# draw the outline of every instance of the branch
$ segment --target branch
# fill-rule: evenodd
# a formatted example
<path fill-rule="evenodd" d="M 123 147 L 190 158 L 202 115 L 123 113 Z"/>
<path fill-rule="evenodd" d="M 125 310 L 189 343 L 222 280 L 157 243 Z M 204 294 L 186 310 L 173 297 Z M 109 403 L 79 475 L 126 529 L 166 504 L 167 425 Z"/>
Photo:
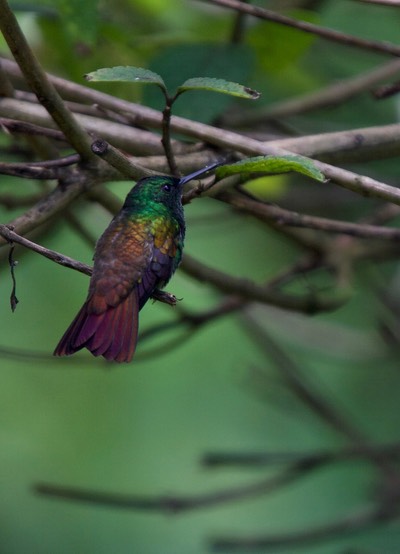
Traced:
<path fill-rule="evenodd" d="M 396 228 L 389 228 L 372 225 L 333 220 L 321 217 L 311 216 L 288 210 L 280 207 L 274 204 L 267 204 L 237 193 L 223 193 L 217 197 L 223 201 L 231 205 L 264 221 L 273 222 L 276 227 L 287 226 L 313 229 L 325 232 L 343 234 L 360 238 L 370 238 L 383 240 L 400 241 L 400 229 Z"/>
<path fill-rule="evenodd" d="M 328 294 L 320 292 L 301 297 L 293 295 L 285 294 L 276 289 L 258 285 L 252 281 L 235 277 L 199 262 L 187 254 L 185 254 L 181 267 L 183 271 L 198 280 L 209 283 L 216 287 L 224 293 L 232 294 L 251 301 L 257 301 L 282 308 L 311 314 L 319 312 L 328 311 L 336 309 L 348 300 L 350 292 L 342 290 Z"/>
<path fill-rule="evenodd" d="M 232 9 L 262 19 L 297 29 L 304 32 L 316 35 L 324 39 L 360 49 L 391 55 L 400 56 L 400 46 L 387 42 L 368 40 L 350 35 L 328 28 L 324 28 L 314 24 L 303 21 L 294 20 L 284 15 L 256 6 L 246 4 L 238 0 L 201 0 L 212 4 Z"/>
<path fill-rule="evenodd" d="M 360 531 L 383 523 L 395 517 L 394 513 L 390 516 L 383 516 L 379 508 L 361 510 L 354 514 L 350 514 L 344 518 L 329 524 L 296 532 L 283 533 L 278 535 L 254 536 L 245 538 L 220 537 L 211 540 L 211 547 L 213 551 L 218 552 L 225 551 L 232 552 L 236 551 L 265 550 L 271 548 L 276 548 L 294 546 L 298 547 L 312 544 L 330 539 L 342 537 L 345 535 L 356 533 Z"/>
<path fill-rule="evenodd" d="M 6 163 L 0 162 L 0 174 L 18 177 L 22 178 L 44 180 L 53 180 L 57 178 L 58 173 L 56 169 L 47 169 L 33 166 L 28 163 Z"/>
<path fill-rule="evenodd" d="M 382 503 L 390 505 L 394 498 L 400 496 L 400 482 L 399 475 L 396 465 L 389 461 L 383 453 L 370 448 L 367 436 L 354 425 L 346 413 L 344 406 L 339 404 L 337 400 L 333 402 L 320 392 L 302 369 L 269 334 L 264 328 L 263 328 L 247 313 L 244 318 L 245 328 L 252 339 L 264 352 L 267 359 L 271 358 L 279 369 L 289 389 L 313 412 L 323 421 L 327 423 L 331 428 L 344 437 L 349 440 L 366 453 L 366 458 L 380 470 L 383 482 L 385 485 Z"/>
<path fill-rule="evenodd" d="M 246 27 L 246 14 L 238 11 L 235 15 L 234 19 L 233 26 L 231 33 L 230 42 L 233 44 L 240 44 L 243 40 L 245 35 Z M 242 0 L 244 2 L 248 4 L 249 0 Z"/>
<path fill-rule="evenodd" d="M 400 69 L 400 60 L 395 59 L 373 69 L 350 78 L 335 82 L 320 90 L 293 98 L 270 104 L 267 106 L 259 109 L 247 110 L 238 110 L 229 114 L 226 118 L 222 117 L 221 122 L 231 127 L 247 125 L 258 125 L 269 120 L 276 120 L 328 107 L 330 108 L 342 104 L 357 95 L 370 89 L 378 83 L 397 75 Z"/>
<path fill-rule="evenodd" d="M 0 97 L 12 97 L 14 94 L 14 89 L 11 82 L 8 77 L 8 76 L 2 66 L 2 63 L 0 59 Z"/>
<path fill-rule="evenodd" d="M 381 86 L 372 91 L 373 96 L 378 100 L 380 100 L 388 98 L 399 93 L 400 91 L 400 82 L 396 81 L 395 83 Z"/>
<path fill-rule="evenodd" d="M 162 143 L 169 168 L 169 172 L 174 176 L 179 176 L 179 173 L 175 158 L 174 151 L 172 147 L 171 132 L 171 116 L 173 103 L 177 99 L 177 95 L 170 97 L 164 89 L 163 91 L 165 99 L 165 106 L 162 113 L 162 137 L 161 141 Z"/>
<path fill-rule="evenodd" d="M 396 7 L 400 7 L 400 0 L 356 0 L 363 3 L 366 3 L 378 5 Z"/>
<path fill-rule="evenodd" d="M 0 162 L 0 174 L 5 174 L 23 178 L 38 179 L 57 179 L 59 175 L 58 168 L 65 167 L 78 163 L 80 159 L 79 155 L 76 154 L 53 160 L 45 160 L 40 162 L 20 163 L 8 163 Z"/>
<path fill-rule="evenodd" d="M 65 168 L 62 181 L 63 186 L 58 186 L 51 192 L 42 198 L 33 206 L 20 216 L 18 216 L 7 225 L 20 234 L 25 234 L 48 220 L 55 215 L 63 210 L 74 200 L 84 192 L 88 191 L 103 180 L 118 178 L 119 174 L 110 169 L 106 165 L 101 170 L 101 174 L 98 174 L 92 167 L 90 171 L 82 168 Z M 6 240 L 0 240 L 0 246 L 6 244 Z"/>
<path fill-rule="evenodd" d="M 256 323 L 251 316 L 247 313 L 244 322 L 245 328 L 253 340 L 261 349 L 264 353 L 267 359 L 271 358 L 280 371 L 287 385 L 306 406 L 333 429 L 357 444 L 362 446 L 367 443 L 364 437 L 353 425 L 349 423 L 349 418 L 345 417 L 344 412 L 342 408 L 324 398 L 294 360 L 292 360 L 266 330 Z"/>
<path fill-rule="evenodd" d="M 39 245 L 15 233 L 9 226 L 0 223 L 0 234 L 7 242 L 19 244 L 51 260 L 56 263 L 88 275 L 92 275 L 92 268 L 87 265 L 62 254 Z"/>
<path fill-rule="evenodd" d="M 116 169 L 123 175 L 131 179 L 135 180 L 155 174 L 138 164 L 132 163 L 132 161 L 118 150 L 101 138 L 92 143 L 92 152 L 103 159 L 109 164 Z"/>
<path fill-rule="evenodd" d="M 274 147 L 272 143 L 266 144 L 242 135 L 183 118 L 175 116 L 171 118 L 171 130 L 207 142 L 224 149 L 235 150 L 247 155 L 286 155 L 292 152 L 283 149 Z M 162 124 L 162 118 L 160 112 L 147 107 L 131 103 L 100 92 L 91 90 L 84 87 L 56 77 L 51 77 L 51 81 L 66 95 L 86 102 L 91 101 L 107 108 L 128 113 L 135 117 L 138 124 L 151 126 L 160 129 Z M 341 186 L 364 196 L 380 198 L 393 203 L 400 205 L 400 189 L 387 185 L 369 177 L 360 175 L 353 172 L 332 166 L 316 160 L 315 165 L 324 173 L 326 177 Z M 19 71 L 11 61 L 3 60 L 4 67 L 10 75 L 19 76 Z"/>
<path fill-rule="evenodd" d="M 294 464 L 274 476 L 259 480 L 251 484 L 215 492 L 183 497 L 179 496 L 167 496 L 155 497 L 139 495 L 104 493 L 96 491 L 48 484 L 39 484 L 35 486 L 35 491 L 42 495 L 62 499 L 108 506 L 115 508 L 173 514 L 217 506 L 236 501 L 268 494 L 280 489 L 301 478 L 305 477 L 317 467 L 314 465 Z"/>
<path fill-rule="evenodd" d="M 70 143 L 85 161 L 94 157 L 90 149 L 90 142 L 87 133 L 83 130 L 69 110 L 66 107 L 63 101 L 43 70 L 29 46 L 20 28 L 16 18 L 10 9 L 6 0 L 0 0 L 0 28 L 8 45 L 23 73 L 28 84 L 39 100 L 46 109 Z"/>
<path fill-rule="evenodd" d="M 153 325 L 139 334 L 139 341 L 141 344 L 146 340 L 150 339 L 161 333 L 182 327 L 186 327 L 186 330 L 196 331 L 207 324 L 240 309 L 246 305 L 246 301 L 234 296 L 229 296 L 216 306 L 201 312 L 191 312 L 184 310 L 177 305 L 178 318 L 172 321 L 168 321 Z"/>
<path fill-rule="evenodd" d="M 20 133 L 30 135 L 40 135 L 60 141 L 65 140 L 65 138 L 62 132 L 54 129 L 50 129 L 46 127 L 37 125 L 35 124 L 8 118 L 4 117 L 0 117 L 0 127 L 1 127 L 12 133 Z"/>
<path fill-rule="evenodd" d="M 392 443 L 388 444 L 370 445 L 366 447 L 352 446 L 334 451 L 325 450 L 313 452 L 307 452 L 303 453 L 295 452 L 240 452 L 234 453 L 212 452 L 208 453 L 203 456 L 203 465 L 207 467 L 217 467 L 224 466 L 244 468 L 262 467 L 279 464 L 283 464 L 304 461 L 304 463 L 322 461 L 326 463 L 344 462 L 351 460 L 370 457 L 372 452 L 374 456 L 378 455 L 397 460 L 400 455 L 400 443 Z"/>
<path fill-rule="evenodd" d="M 400 156 L 400 124 L 395 124 L 365 128 L 353 129 L 353 130 L 319 134 L 299 137 L 274 140 L 266 143 L 281 148 L 310 157 L 320 159 L 330 163 L 361 162 Z"/>
<path fill-rule="evenodd" d="M 310 313 L 335 309 L 347 299 L 346 294 L 340 294 L 328 296 L 321 293 L 305 297 L 285 295 L 276 290 L 259 286 L 249 280 L 239 279 L 199 263 L 186 254 L 181 268 L 187 273 L 198 279 L 207 281 L 212 283 L 222 290 L 249 300 L 255 300 L 284 308 Z M 0 235 L 7 242 L 14 242 L 34 251 L 58 264 L 78 271 L 87 275 L 91 275 L 92 271 L 91 267 L 62 254 L 39 245 L 19 235 L 6 225 L 0 225 Z M 156 295 L 155 299 L 165 301 L 161 298 Z"/>
<path fill-rule="evenodd" d="M 137 153 L 137 155 L 162 154 L 163 150 L 159 137 L 150 132 L 137 129 L 127 125 L 104 120 L 87 115 L 77 114 L 75 117 L 78 123 L 84 127 L 87 132 L 95 136 L 99 136 L 125 151 Z M 56 127 L 52 120 L 46 112 L 43 107 L 37 104 L 11 98 L 4 98 L 0 104 L 0 116 L 21 120 L 39 126 L 54 128 Z M 176 140 L 173 145 L 179 150 Z"/>
<path fill-rule="evenodd" d="M 270 141 L 266 143 L 247 138 L 267 148 L 279 148 L 310 157 L 322 158 L 332 162 L 367 161 L 398 156 L 400 152 L 400 141 L 399 124 L 387 125 L 300 137 Z M 106 121 L 90 116 L 78 114 L 77 119 L 85 128 L 89 132 L 103 139 L 126 152 L 142 155 L 155 154 L 162 154 L 162 148 L 159 137 L 150 132 L 137 129 L 118 123 Z M 56 131 L 50 130 L 46 131 L 46 126 L 53 123 L 40 107 L 32 103 L 14 99 L 5 99 L 0 104 L 0 116 L 9 116 L 15 119 L 2 117 L 0 121 L 7 128 L 21 132 L 43 134 L 52 137 L 52 133 L 56 133 L 55 138 L 64 138 Z M 174 145 L 174 151 L 182 151 L 183 146 L 175 140 Z M 212 152 L 208 152 L 208 159 L 212 159 Z M 19 118 L 24 118 L 24 122 L 15 120 Z M 188 158 L 187 153 L 181 159 Z M 221 133 L 225 131 L 215 129 Z"/>

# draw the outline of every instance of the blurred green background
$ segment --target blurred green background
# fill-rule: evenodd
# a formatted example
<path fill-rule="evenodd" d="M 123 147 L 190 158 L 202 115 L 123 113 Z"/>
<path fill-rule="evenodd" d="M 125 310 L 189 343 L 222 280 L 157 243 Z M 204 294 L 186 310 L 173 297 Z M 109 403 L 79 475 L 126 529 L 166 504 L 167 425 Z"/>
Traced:
<path fill-rule="evenodd" d="M 34 492 L 34 485 L 44 482 L 107 492 L 149 496 L 195 496 L 254 483 L 278 471 L 276 466 L 254 469 L 207 469 L 201 462 L 207 452 L 311 452 L 344 446 L 347 442 L 300 402 L 284 385 L 275 361 L 256 344 L 239 314 L 219 319 L 190 337 L 182 335 L 180 346 L 157 355 L 157 349 L 175 334 L 141 342 L 132 365 L 116 368 L 83 352 L 70 359 L 52 359 L 51 351 L 85 298 L 89 279 L 16 246 L 18 308 L 12 314 L 8 303 L 12 285 L 7 262 L 8 249 L 3 248 L 0 287 L 1 338 L 0 343 L 0 553 L 5 554 L 135 553 L 146 554 L 206 554 L 214 536 L 246 536 L 282 533 L 330 523 L 369 503 L 376 493 L 376 470 L 361 460 L 329 465 L 275 493 L 173 515 L 117 509 L 42 497 Z M 234 15 L 202 3 L 147 0 L 120 0 L 113 2 L 62 0 L 12 4 L 45 69 L 82 83 L 82 75 L 99 67 L 129 64 L 157 70 L 172 86 L 190 76 L 215 76 L 241 82 L 262 92 L 260 105 L 298 95 L 375 66 L 383 57 L 347 49 L 263 22 L 252 21 L 241 45 L 230 44 Z M 385 342 L 381 329 L 394 316 L 382 305 L 377 291 L 385 286 L 395 298 L 399 288 L 398 262 L 361 263 L 355 277 L 352 301 L 334 313 L 309 317 L 255 305 L 249 312 L 331 403 L 374 442 L 398 441 L 400 378 L 397 345 Z M 187 205 L 187 252 L 215 267 L 263 282 L 291 265 L 299 251 L 294 245 L 273 231 L 208 199 Z M 400 41 L 400 11 L 364 6 L 345 0 L 327 0 L 287 10 L 287 14 L 376 40 Z M 287 123 L 304 132 L 320 132 L 397 122 L 396 99 L 377 104 L 367 93 L 344 106 L 292 119 Z M 311 554 L 389 554 L 400 550 L 400 528 L 394 524 L 302 548 Z M 328 207 L 319 185 L 299 183 L 300 191 L 316 198 L 313 209 L 320 214 L 351 219 L 370 212 L 376 204 L 338 190 L 328 191 L 333 200 Z M 228 108 L 242 109 L 243 105 L 227 97 L 199 95 L 177 101 L 175 113 L 209 123 Z M 45 246 L 90 264 L 93 250 L 62 220 L 37 240 Z M 178 271 L 168 289 L 182 299 L 186 309 L 203 310 L 216 304 L 217 292 Z M 76 213 L 95 237 L 101 235 L 111 216 L 95 204 L 76 204 Z M 158 91 L 109 84 L 100 89 L 159 108 Z M 398 160 L 358 166 L 356 170 L 395 184 Z M 168 306 L 149 303 L 141 314 L 141 330 L 173 318 Z M 1 191 L 25 194 L 40 190 L 38 184 L 1 176 Z M 271 179 L 271 200 L 278 201 L 298 186 L 295 178 Z M 107 186 L 123 199 L 132 183 L 111 183 Z M 21 212 L 0 208 L 1 223 Z M 294 544 L 278 552 L 298 552 Z M 276 8 L 277 2 L 263 2 L 266 7 Z M 1 135 L 3 148 L 9 139 Z"/>

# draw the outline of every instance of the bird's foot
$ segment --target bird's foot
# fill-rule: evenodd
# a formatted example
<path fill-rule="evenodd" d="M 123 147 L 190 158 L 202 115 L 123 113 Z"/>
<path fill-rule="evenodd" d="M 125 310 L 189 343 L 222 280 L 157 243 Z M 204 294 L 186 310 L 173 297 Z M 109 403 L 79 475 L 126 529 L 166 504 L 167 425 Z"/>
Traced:
<path fill-rule="evenodd" d="M 179 299 L 174 295 L 165 291 L 159 289 L 155 289 L 152 294 L 151 297 L 153 300 L 162 302 L 172 306 L 175 306 L 180 299 Z"/>

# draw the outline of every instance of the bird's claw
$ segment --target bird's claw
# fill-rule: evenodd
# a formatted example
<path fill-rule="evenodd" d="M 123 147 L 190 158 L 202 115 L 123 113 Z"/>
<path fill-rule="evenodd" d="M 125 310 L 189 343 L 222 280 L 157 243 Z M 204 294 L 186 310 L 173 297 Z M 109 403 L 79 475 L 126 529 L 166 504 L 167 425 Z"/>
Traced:
<path fill-rule="evenodd" d="M 155 301 L 161 301 L 159 302 L 165 303 L 169 305 L 174 306 L 176 305 L 178 301 L 182 300 L 183 299 L 179 299 L 174 295 L 165 291 L 157 289 L 156 288 L 151 296 L 151 298 Z"/>

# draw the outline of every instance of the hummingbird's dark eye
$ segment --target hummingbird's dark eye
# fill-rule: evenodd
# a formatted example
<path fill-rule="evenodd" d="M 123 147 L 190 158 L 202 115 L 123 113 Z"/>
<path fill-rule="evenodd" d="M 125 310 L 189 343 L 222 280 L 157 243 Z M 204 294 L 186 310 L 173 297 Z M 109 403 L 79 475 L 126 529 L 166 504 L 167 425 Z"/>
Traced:
<path fill-rule="evenodd" d="M 167 192 L 170 192 L 171 188 L 171 185 L 167 184 L 163 185 L 163 190 Z"/>

